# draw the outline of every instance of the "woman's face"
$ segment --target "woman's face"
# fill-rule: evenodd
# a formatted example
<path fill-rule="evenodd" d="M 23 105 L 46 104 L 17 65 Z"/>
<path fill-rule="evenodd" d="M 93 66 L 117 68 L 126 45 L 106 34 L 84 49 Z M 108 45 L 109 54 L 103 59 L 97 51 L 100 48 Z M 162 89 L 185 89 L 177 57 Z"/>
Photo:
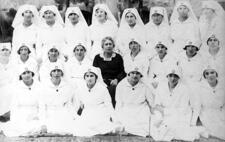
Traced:
<path fill-rule="evenodd" d="M 212 82 L 217 80 L 217 74 L 215 70 L 211 69 L 207 69 L 204 74 L 205 74 L 205 77 L 208 82 Z"/>
<path fill-rule="evenodd" d="M 130 83 L 131 84 L 136 84 L 140 81 L 141 77 L 141 76 L 140 72 L 136 71 L 131 71 L 133 72 L 130 72 L 128 76 L 128 80 Z"/>
<path fill-rule="evenodd" d="M 203 8 L 201 12 L 201 15 L 203 15 L 207 18 L 210 19 L 215 15 L 215 11 L 213 9 L 209 8 Z"/>
<path fill-rule="evenodd" d="M 178 7 L 177 10 L 178 13 L 180 17 L 188 17 L 189 9 L 186 7 L 188 6 L 182 5 Z"/>
<path fill-rule="evenodd" d="M 152 18 L 154 24 L 156 25 L 160 25 L 162 23 L 163 19 L 163 15 L 156 13 L 154 14 L 153 14 L 151 18 Z"/>
<path fill-rule="evenodd" d="M 114 48 L 113 43 L 111 40 L 106 40 L 103 45 L 103 52 L 112 53 Z"/>
<path fill-rule="evenodd" d="M 46 12 L 45 10 L 43 17 L 46 21 L 46 22 L 50 22 L 55 21 L 55 16 L 54 12 L 50 11 L 52 10 L 47 10 Z"/>
<path fill-rule="evenodd" d="M 129 47 L 131 51 L 132 52 L 136 52 L 140 51 L 140 46 L 136 41 L 132 41 L 129 43 Z"/>
<path fill-rule="evenodd" d="M 170 74 L 167 76 L 168 80 L 169 83 L 173 85 L 178 83 L 179 79 L 179 76 L 175 74 L 171 74 L 173 73 Z"/>
<path fill-rule="evenodd" d="M 159 56 L 160 55 L 164 55 L 168 52 L 167 51 L 166 47 L 160 44 L 156 46 L 155 49 Z"/>
<path fill-rule="evenodd" d="M 52 78 L 53 78 L 57 79 L 62 77 L 63 75 L 62 71 L 59 69 L 53 69 L 55 70 L 51 71 L 51 74 L 50 74 Z"/>
<path fill-rule="evenodd" d="M 22 80 L 25 82 L 31 81 L 33 77 L 32 74 L 32 72 L 30 71 L 26 71 L 22 73 L 21 76 Z"/>
<path fill-rule="evenodd" d="M 58 56 L 59 58 L 59 53 L 57 49 L 53 48 L 49 50 L 48 55 L 50 61 L 52 61 L 55 60 L 53 61 L 57 60 Z"/>
<path fill-rule="evenodd" d="M 186 49 L 186 53 L 188 56 L 192 56 L 196 54 L 197 52 L 197 47 L 189 46 L 187 46 Z"/>
<path fill-rule="evenodd" d="M 8 49 L 6 48 L 2 48 L 4 49 L 1 49 L 0 54 L 2 56 L 9 57 L 11 53 L 12 52 Z"/>
<path fill-rule="evenodd" d="M 98 20 L 98 21 L 102 21 L 106 20 L 107 15 L 105 11 L 103 9 L 99 8 L 97 10 L 96 8 L 96 12 L 95 15 Z"/>
<path fill-rule="evenodd" d="M 84 46 L 78 45 L 74 51 L 74 53 L 75 57 L 80 58 L 84 58 L 86 50 L 85 52 L 85 49 L 82 47 Z"/>
<path fill-rule="evenodd" d="M 129 26 L 134 26 L 136 23 L 136 17 L 133 13 L 129 12 L 125 15 L 125 20 L 126 20 Z"/>
<path fill-rule="evenodd" d="M 216 38 L 210 38 L 208 41 L 208 46 L 211 48 L 216 48 L 217 47 L 218 49 L 219 45 L 219 40 Z"/>
<path fill-rule="evenodd" d="M 19 51 L 20 55 L 21 56 L 25 56 L 29 55 L 29 48 L 25 46 L 24 46 L 22 47 L 21 47 Z"/>
<path fill-rule="evenodd" d="M 94 73 L 90 72 L 88 72 L 86 73 L 84 78 L 88 86 L 92 86 L 95 85 L 95 84 L 97 80 L 97 79 Z"/>
<path fill-rule="evenodd" d="M 23 15 L 24 19 L 24 21 L 31 21 L 34 15 L 33 15 L 32 11 L 28 10 L 27 10 L 25 11 L 24 11 L 22 15 Z"/>
<path fill-rule="evenodd" d="M 79 15 L 75 13 L 70 13 L 72 14 L 69 14 L 68 18 L 72 24 L 75 24 L 79 22 Z"/>

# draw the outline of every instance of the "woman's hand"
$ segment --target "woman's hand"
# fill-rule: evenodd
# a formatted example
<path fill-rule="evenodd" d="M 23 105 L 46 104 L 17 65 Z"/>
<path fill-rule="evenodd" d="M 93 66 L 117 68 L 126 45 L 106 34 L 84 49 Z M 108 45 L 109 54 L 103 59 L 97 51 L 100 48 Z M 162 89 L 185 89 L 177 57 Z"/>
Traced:
<path fill-rule="evenodd" d="M 118 83 L 118 79 L 113 79 L 112 81 L 111 79 L 110 85 L 116 86 Z"/>

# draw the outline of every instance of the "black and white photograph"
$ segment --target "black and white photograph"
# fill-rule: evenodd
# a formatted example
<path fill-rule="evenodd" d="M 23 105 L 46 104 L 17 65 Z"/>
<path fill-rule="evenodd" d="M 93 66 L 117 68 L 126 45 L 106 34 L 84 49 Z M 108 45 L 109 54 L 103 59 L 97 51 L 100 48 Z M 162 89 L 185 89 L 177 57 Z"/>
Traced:
<path fill-rule="evenodd" d="M 225 142 L 225 0 L 0 0 L 0 142 Z"/>

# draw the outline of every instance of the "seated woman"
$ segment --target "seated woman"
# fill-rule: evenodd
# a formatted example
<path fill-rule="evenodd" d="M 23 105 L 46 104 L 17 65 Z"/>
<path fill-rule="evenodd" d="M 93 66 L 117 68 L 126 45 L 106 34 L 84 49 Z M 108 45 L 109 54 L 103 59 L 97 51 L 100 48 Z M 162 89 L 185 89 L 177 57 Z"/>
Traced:
<path fill-rule="evenodd" d="M 194 141 L 195 139 L 199 139 L 201 132 L 204 133 L 204 128 L 200 127 L 196 127 L 195 122 L 196 124 L 196 117 L 194 117 L 198 111 L 195 106 L 195 99 L 192 99 L 192 93 L 186 84 L 183 83 L 181 74 L 180 69 L 176 66 L 169 66 L 166 71 L 167 71 L 167 77 L 168 81 L 161 81 L 158 86 L 155 92 L 155 99 L 152 119 L 151 120 L 151 135 L 154 140 L 161 141 L 170 141 L 174 139 L 179 140 L 190 141 Z"/>
<path fill-rule="evenodd" d="M 92 67 L 90 65 L 90 69 L 89 67 L 84 74 L 84 82 L 80 83 L 78 88 L 76 92 L 76 96 L 74 96 L 77 106 L 77 111 L 79 107 L 81 109 L 82 109 L 81 115 L 75 121 L 74 129 L 73 134 L 76 136 L 91 136 L 99 134 L 105 134 L 110 132 L 114 130 L 114 124 L 109 120 L 113 118 L 114 109 L 113 109 L 111 101 L 110 96 L 106 87 L 99 82 L 99 78 L 100 74 L 98 68 Z"/>
<path fill-rule="evenodd" d="M 95 56 L 93 63 L 93 66 L 98 67 L 101 69 L 103 79 L 106 84 L 112 99 L 113 106 L 115 106 L 115 90 L 117 85 L 126 75 L 125 71 L 124 70 L 124 63 L 122 58 L 121 55 L 118 54 L 114 52 L 115 44 L 112 38 L 110 37 L 105 37 L 102 41 L 102 47 L 103 53 L 101 53 Z"/>
<path fill-rule="evenodd" d="M 50 79 L 49 77 L 47 81 L 42 84 L 44 89 L 40 96 L 39 100 L 40 102 L 40 116 L 42 128 L 46 128 L 42 131 L 43 133 L 45 129 L 45 132 L 55 134 L 68 134 L 73 132 L 71 132 L 73 125 L 73 102 L 74 90 L 70 84 L 64 80 L 64 72 L 62 67 L 60 64 L 50 68 L 49 73 Z"/>
<path fill-rule="evenodd" d="M 11 97 L 10 93 L 7 93 L 8 87 L 12 83 L 14 74 L 13 73 L 13 68 L 11 52 L 11 43 L 0 43 L 0 93 L 0 122 L 4 122 L 9 120 L 9 114 L 11 99 L 12 95 Z"/>
<path fill-rule="evenodd" d="M 38 81 L 34 79 L 35 73 L 34 69 L 27 67 L 26 68 L 22 67 L 17 69 L 21 71 L 21 73 L 19 77 L 20 82 L 16 82 L 16 83 L 11 85 L 11 87 L 8 91 L 13 95 L 10 112 L 10 121 L 6 123 L 2 124 L 0 124 L 0 127 L 3 132 L 6 136 L 24 136 L 32 134 L 38 131 L 40 125 L 39 122 L 40 119 L 39 114 L 39 102 L 38 98 L 41 94 L 41 86 Z"/>
<path fill-rule="evenodd" d="M 61 51 L 58 45 L 57 46 L 55 45 L 51 45 L 53 46 L 49 46 L 48 49 L 44 50 L 43 61 L 41 65 L 40 66 L 39 75 L 40 73 L 40 81 L 43 82 L 49 79 L 50 78 L 49 74 L 49 70 L 59 64 L 61 64 L 62 67 L 63 65 L 63 69 L 65 63 L 61 54 Z"/>
<path fill-rule="evenodd" d="M 18 55 L 15 57 L 13 57 L 13 61 L 14 71 L 17 72 L 17 68 L 20 67 L 30 67 L 35 69 L 34 71 L 36 75 L 35 77 L 38 77 L 38 66 L 37 62 L 34 57 L 34 55 L 32 55 L 34 52 L 31 47 L 26 44 L 23 44 L 18 48 L 17 53 Z M 15 76 L 18 76 L 19 72 L 18 74 Z"/>
<path fill-rule="evenodd" d="M 203 76 L 204 78 L 198 88 L 202 88 L 196 93 L 198 93 L 199 99 L 200 112 L 199 116 L 202 123 L 203 127 L 205 127 L 209 135 L 212 136 L 225 140 L 225 134 L 224 136 L 225 130 L 225 98 L 224 91 L 225 93 L 224 84 L 224 80 L 223 76 L 220 76 L 220 72 L 221 72 L 220 68 L 216 67 L 213 65 L 208 65 L 203 72 Z"/>
<path fill-rule="evenodd" d="M 92 65 L 92 64 L 91 60 L 88 59 L 86 55 L 87 50 L 85 46 L 81 43 L 80 43 L 76 45 L 75 46 L 73 50 L 73 56 L 70 58 L 69 59 L 67 63 L 66 61 L 65 67 L 68 78 L 70 80 L 76 83 L 77 83 L 82 80 L 83 82 L 83 71 L 85 71 L 88 67 Z"/>
<path fill-rule="evenodd" d="M 119 131 L 123 133 L 129 133 L 135 135 L 142 136 L 144 137 L 149 135 L 150 134 L 149 130 L 150 122 L 150 110 L 153 105 L 154 101 L 154 96 L 149 88 L 140 80 L 144 73 L 143 74 L 144 65 L 139 65 L 138 67 L 134 66 L 131 65 L 128 70 L 128 76 L 121 81 L 118 85 L 116 91 L 116 102 L 115 115 L 116 113 L 115 122 L 120 129 Z"/>

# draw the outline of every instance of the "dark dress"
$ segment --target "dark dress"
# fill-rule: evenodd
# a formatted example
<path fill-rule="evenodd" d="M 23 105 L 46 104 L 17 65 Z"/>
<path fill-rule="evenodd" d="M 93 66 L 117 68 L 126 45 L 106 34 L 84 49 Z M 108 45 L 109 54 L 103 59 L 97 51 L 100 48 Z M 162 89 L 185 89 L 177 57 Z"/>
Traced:
<path fill-rule="evenodd" d="M 111 96 L 112 100 L 113 106 L 115 106 L 115 92 L 116 86 L 114 86 L 110 84 L 111 80 L 116 79 L 118 79 L 118 82 L 122 80 L 126 75 L 125 71 L 124 70 L 124 65 L 123 60 L 120 54 L 114 53 L 111 59 L 112 60 L 104 60 L 104 58 L 102 54 L 100 54 L 96 55 L 93 62 L 93 66 L 98 67 L 101 69 L 102 76 L 104 81 L 107 85 L 107 87 Z"/>

